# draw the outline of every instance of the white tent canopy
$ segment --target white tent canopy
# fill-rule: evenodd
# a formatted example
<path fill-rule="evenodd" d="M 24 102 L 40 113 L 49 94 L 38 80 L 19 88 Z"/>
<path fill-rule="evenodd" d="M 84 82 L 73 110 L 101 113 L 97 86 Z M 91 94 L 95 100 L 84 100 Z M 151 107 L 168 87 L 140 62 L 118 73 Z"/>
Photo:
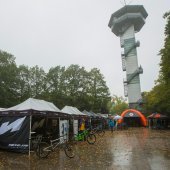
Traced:
<path fill-rule="evenodd" d="M 65 106 L 61 111 L 65 113 L 67 113 L 71 115 L 82 116 L 86 116 L 86 114 L 85 114 L 80 111 L 75 107 L 69 106 Z"/>
<path fill-rule="evenodd" d="M 96 114 L 103 118 L 108 118 L 108 116 L 109 115 L 105 114 L 98 113 Z"/>
<path fill-rule="evenodd" d="M 46 101 L 37 99 L 30 98 L 28 99 L 22 103 L 21 103 L 17 105 L 6 109 L 4 109 L 0 110 L 4 112 L 7 111 L 19 111 L 30 110 L 45 111 L 57 112 L 61 112 L 61 110 L 57 108 L 54 104 Z"/>
<path fill-rule="evenodd" d="M 92 114 L 92 113 L 85 110 L 84 109 L 83 113 L 91 117 L 95 116 Z"/>

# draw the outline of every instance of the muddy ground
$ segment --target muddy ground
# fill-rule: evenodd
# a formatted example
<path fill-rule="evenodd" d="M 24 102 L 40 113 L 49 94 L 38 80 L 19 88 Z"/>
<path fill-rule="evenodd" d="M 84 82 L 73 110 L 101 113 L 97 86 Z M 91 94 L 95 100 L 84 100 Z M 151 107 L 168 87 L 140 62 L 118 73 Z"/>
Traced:
<path fill-rule="evenodd" d="M 22 154 L 0 151 L 0 170 L 170 170 L 170 130 L 165 131 L 153 130 L 146 128 L 129 128 L 128 130 L 114 131 L 112 135 L 110 131 L 106 131 L 105 137 L 97 137 L 97 141 L 94 145 L 90 145 L 86 142 L 79 142 L 75 147 L 76 154 L 75 158 L 70 159 L 66 157 L 63 151 L 58 151 L 54 152 L 46 159 L 40 159 L 32 152 L 30 159 L 27 154 Z"/>

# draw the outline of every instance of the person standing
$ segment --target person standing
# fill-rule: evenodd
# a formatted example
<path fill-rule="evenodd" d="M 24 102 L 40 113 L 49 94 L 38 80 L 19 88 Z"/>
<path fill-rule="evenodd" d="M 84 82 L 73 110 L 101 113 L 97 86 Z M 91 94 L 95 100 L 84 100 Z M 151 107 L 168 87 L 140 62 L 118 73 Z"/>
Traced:
<path fill-rule="evenodd" d="M 85 128 L 85 122 L 84 118 L 83 118 L 80 123 L 80 125 L 79 132 L 82 133 L 84 132 Z"/>
<path fill-rule="evenodd" d="M 79 139 L 80 141 L 84 141 L 85 139 L 84 133 L 85 129 L 85 122 L 84 117 L 83 120 L 82 118 L 80 122 L 79 133 Z"/>
<path fill-rule="evenodd" d="M 113 134 L 114 122 L 112 119 L 109 119 L 109 126 L 111 130 L 111 134 L 112 132 Z"/>
<path fill-rule="evenodd" d="M 116 121 L 115 128 L 117 131 L 118 121 L 119 120 L 114 120 Z"/>

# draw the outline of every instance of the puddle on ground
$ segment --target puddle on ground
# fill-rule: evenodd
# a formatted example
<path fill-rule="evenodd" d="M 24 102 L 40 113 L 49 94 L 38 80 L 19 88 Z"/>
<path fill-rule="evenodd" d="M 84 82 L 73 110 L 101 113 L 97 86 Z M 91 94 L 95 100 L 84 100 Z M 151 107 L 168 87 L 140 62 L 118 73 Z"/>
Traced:
<path fill-rule="evenodd" d="M 152 130 L 145 128 L 129 128 L 128 130 L 114 131 L 113 134 L 109 131 L 106 131 L 105 136 L 101 137 L 97 136 L 97 142 L 93 145 L 88 144 L 86 141 L 80 142 L 76 145 L 74 147 L 76 154 L 75 158 L 69 159 L 62 150 L 58 150 L 50 154 L 47 159 L 40 159 L 33 153 L 31 153 L 31 157 L 29 159 L 28 155 L 19 153 L 7 152 L 0 149 L 0 170 L 4 170 L 8 169 L 15 170 L 57 170 L 63 169 L 68 170 L 97 170 L 112 170 L 110 169 L 119 170 L 125 170 L 123 169 L 130 170 L 142 169 L 149 170 L 159 170 L 161 169 L 166 170 L 170 170 L 170 131 L 162 131 Z"/>

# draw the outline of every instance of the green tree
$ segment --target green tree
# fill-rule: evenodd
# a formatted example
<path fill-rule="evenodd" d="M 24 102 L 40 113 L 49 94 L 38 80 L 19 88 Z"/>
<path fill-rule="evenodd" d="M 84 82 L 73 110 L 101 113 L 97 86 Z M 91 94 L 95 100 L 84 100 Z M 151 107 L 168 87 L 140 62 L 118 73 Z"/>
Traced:
<path fill-rule="evenodd" d="M 19 80 L 18 85 L 19 83 L 18 92 L 19 101 L 21 102 L 25 100 L 31 96 L 31 87 L 30 76 L 30 72 L 28 66 L 22 65 L 21 64 L 18 68 L 18 78 Z"/>
<path fill-rule="evenodd" d="M 128 109 L 128 104 L 124 98 L 122 97 L 118 97 L 117 95 L 113 95 L 112 100 L 108 102 L 108 107 L 109 113 L 114 114 L 118 114 L 119 115 L 124 111 L 127 109 Z"/>
<path fill-rule="evenodd" d="M 161 58 L 160 67 L 160 71 L 159 78 L 157 82 L 158 95 L 157 95 L 159 99 L 159 111 L 170 116 L 170 12 L 166 12 L 168 13 L 165 13 L 164 18 L 167 19 L 167 23 L 165 27 L 165 35 L 164 46 L 160 51 Z"/>
<path fill-rule="evenodd" d="M 89 73 L 88 93 L 89 97 L 89 101 L 91 105 L 92 108 L 91 109 L 95 112 L 108 112 L 107 108 L 107 104 L 110 99 L 110 95 L 109 90 L 104 79 L 104 76 L 101 74 L 99 69 L 95 68 L 93 68 Z"/>
<path fill-rule="evenodd" d="M 160 51 L 161 58 L 160 67 L 160 77 L 159 79 L 161 83 L 165 83 L 165 85 L 170 85 L 170 11 L 169 13 L 165 13 L 164 18 L 167 19 L 167 23 L 165 27 L 165 31 L 164 34 L 165 32 L 164 48 L 163 47 Z"/>
<path fill-rule="evenodd" d="M 159 55 L 161 56 L 160 67 L 159 77 L 155 84 L 155 85 L 152 90 L 148 93 L 145 93 L 144 104 L 145 102 L 144 107 L 146 112 L 158 112 L 169 115 L 170 117 L 170 12 L 164 15 L 164 18 L 167 19 L 167 23 L 165 27 L 165 37 L 164 46 L 160 51 Z"/>
<path fill-rule="evenodd" d="M 18 73 L 17 67 L 16 65 L 14 56 L 6 52 L 2 51 L 0 51 L 0 107 L 9 107 L 15 105 L 18 101 L 18 97 L 17 99 L 18 93 L 17 91 L 18 87 L 18 81 L 17 77 Z"/>
<path fill-rule="evenodd" d="M 84 67 L 81 67 L 77 65 L 70 65 L 66 70 L 64 74 L 65 80 L 65 87 L 66 91 L 65 95 L 67 96 L 67 100 L 66 103 L 70 105 L 75 106 L 81 110 L 86 107 L 86 109 L 88 105 L 87 94 L 87 88 L 88 74 Z"/>
<path fill-rule="evenodd" d="M 44 70 L 42 69 L 44 68 L 39 68 L 37 65 L 29 69 L 29 80 L 31 92 L 30 97 L 37 98 L 43 98 L 42 95 L 44 91 L 46 88 L 46 74 Z"/>
<path fill-rule="evenodd" d="M 57 66 L 55 67 L 50 69 L 48 73 L 47 74 L 47 81 L 46 96 L 49 96 L 45 98 L 48 99 L 48 100 L 53 102 L 57 107 L 62 108 L 66 105 L 65 104 L 64 101 L 66 100 L 66 96 L 65 95 L 66 89 L 64 84 L 65 82 L 64 74 L 65 70 L 65 67 Z"/>
<path fill-rule="evenodd" d="M 12 106 L 21 102 L 25 100 L 30 97 L 42 99 L 50 101 L 54 103 L 57 107 L 61 108 L 67 105 L 74 106 L 81 110 L 91 110 L 95 112 L 100 112 L 104 113 L 107 112 L 107 103 L 110 99 L 109 90 L 107 86 L 103 76 L 98 69 L 95 68 L 88 72 L 84 68 L 77 65 L 71 65 L 67 68 L 58 66 L 51 68 L 47 74 L 45 73 L 43 69 L 36 66 L 30 68 L 24 65 L 20 65 L 18 69 L 15 63 L 15 59 L 12 55 L 5 52 L 0 51 L 0 103 L 1 107 L 7 107 Z"/>

